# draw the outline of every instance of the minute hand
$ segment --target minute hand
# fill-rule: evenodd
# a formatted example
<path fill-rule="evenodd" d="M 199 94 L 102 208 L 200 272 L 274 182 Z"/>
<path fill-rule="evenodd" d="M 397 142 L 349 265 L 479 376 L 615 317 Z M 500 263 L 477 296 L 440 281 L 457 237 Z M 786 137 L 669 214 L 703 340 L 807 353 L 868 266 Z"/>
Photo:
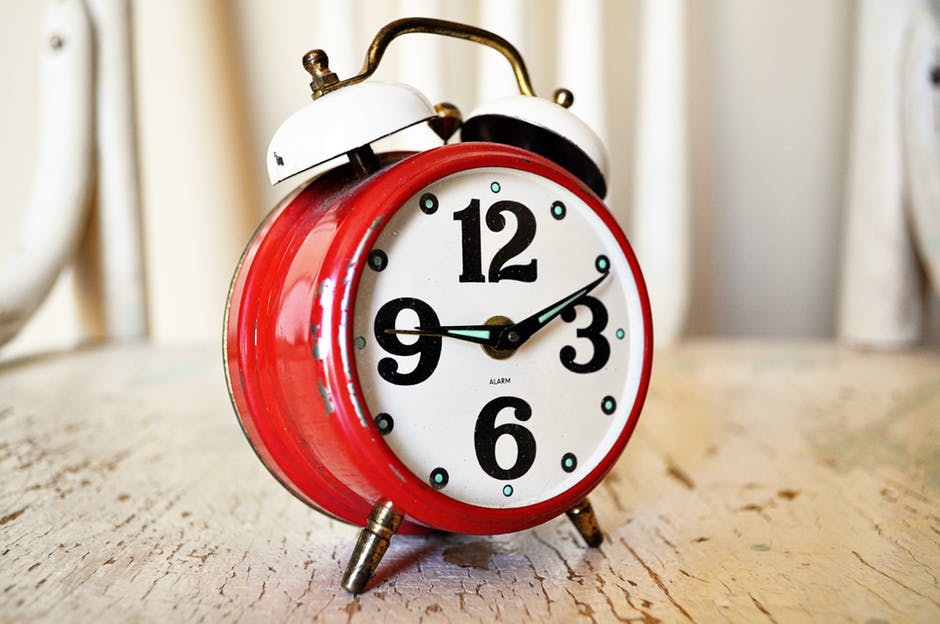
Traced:
<path fill-rule="evenodd" d="M 573 305 L 595 288 L 607 277 L 608 273 L 604 273 L 601 277 L 554 303 L 533 314 L 521 321 L 502 330 L 498 338 L 496 348 L 500 350 L 515 350 L 556 317 Z"/>

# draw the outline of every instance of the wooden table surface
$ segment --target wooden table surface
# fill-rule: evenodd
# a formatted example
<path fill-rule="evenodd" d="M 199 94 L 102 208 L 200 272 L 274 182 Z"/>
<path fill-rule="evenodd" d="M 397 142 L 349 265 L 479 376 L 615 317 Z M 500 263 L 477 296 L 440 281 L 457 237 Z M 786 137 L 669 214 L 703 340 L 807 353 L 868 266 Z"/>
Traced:
<path fill-rule="evenodd" d="M 446 621 L 745 622 L 940 622 L 940 353 L 865 354 L 829 344 L 711 342 L 693 342 L 657 355 L 649 400 L 635 435 L 618 465 L 591 497 L 607 538 L 599 550 L 586 549 L 564 516 L 528 532 L 492 537 L 459 536 L 395 537 L 368 594 L 352 598 L 338 584 L 358 530 L 316 514 L 293 498 L 270 477 L 242 437 L 227 399 L 218 348 L 107 347 L 17 362 L 0 368 L 0 621 L 233 621 L 442 622 Z"/>

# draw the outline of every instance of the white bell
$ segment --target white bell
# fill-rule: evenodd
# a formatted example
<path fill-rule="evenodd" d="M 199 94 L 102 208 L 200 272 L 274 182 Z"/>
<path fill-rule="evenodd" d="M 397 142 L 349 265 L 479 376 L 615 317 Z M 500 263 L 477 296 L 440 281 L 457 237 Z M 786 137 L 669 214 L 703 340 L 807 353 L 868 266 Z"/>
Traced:
<path fill-rule="evenodd" d="M 606 195 L 606 180 L 609 173 L 609 161 L 607 151 L 602 141 L 592 129 L 563 105 L 544 98 L 520 95 L 514 95 L 489 102 L 472 111 L 462 125 L 460 138 L 462 142 L 485 141 L 513 145 L 540 154 L 569 170 L 602 198 Z"/>
<path fill-rule="evenodd" d="M 296 174 L 401 130 L 425 121 L 436 116 L 435 110 L 426 97 L 413 87 L 400 83 L 367 81 L 343 87 L 319 97 L 286 119 L 275 133 L 269 145 L 267 156 L 267 168 L 270 181 L 274 184 Z"/>

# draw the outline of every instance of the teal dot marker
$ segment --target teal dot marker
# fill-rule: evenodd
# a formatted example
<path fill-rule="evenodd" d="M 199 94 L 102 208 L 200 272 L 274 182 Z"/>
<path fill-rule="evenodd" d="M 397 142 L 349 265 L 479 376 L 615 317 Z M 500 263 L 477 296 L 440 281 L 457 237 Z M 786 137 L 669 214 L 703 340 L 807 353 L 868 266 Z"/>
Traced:
<path fill-rule="evenodd" d="M 559 201 L 555 201 L 552 205 L 551 210 L 551 214 L 556 220 L 560 220 L 564 218 L 566 214 L 566 208 L 564 204 Z"/>
<path fill-rule="evenodd" d="M 375 249 L 370 252 L 368 259 L 368 263 L 369 267 L 378 272 L 382 271 L 388 266 L 388 258 L 386 253 L 379 249 Z"/>
<path fill-rule="evenodd" d="M 439 205 L 439 200 L 433 193 L 424 193 L 419 200 L 419 207 L 422 212 L 428 215 L 434 214 L 437 210 Z"/>
<path fill-rule="evenodd" d="M 608 258 L 604 255 L 600 255 L 596 258 L 595 265 L 596 269 L 600 272 L 604 273 L 608 271 L 610 267 L 610 263 Z"/>
<path fill-rule="evenodd" d="M 390 433 L 394 427 L 394 419 L 388 414 L 383 412 L 377 415 L 374 421 L 381 435 L 386 435 Z"/>
<path fill-rule="evenodd" d="M 357 350 L 361 350 L 365 348 L 366 344 L 366 339 L 362 336 L 356 336 L 354 340 L 354 345 Z"/>
<path fill-rule="evenodd" d="M 502 493 L 503 491 L 504 496 L 508 497 L 512 495 L 513 493 L 513 487 L 508 484 L 503 487 Z"/>
<path fill-rule="evenodd" d="M 495 181 L 491 183 L 490 188 L 493 193 L 497 193 L 501 191 L 501 186 L 499 182 Z"/>
<path fill-rule="evenodd" d="M 625 332 L 622 328 L 618 328 L 616 331 L 616 338 L 622 340 L 625 336 Z"/>
<path fill-rule="evenodd" d="M 616 408 L 616 402 L 614 398 L 610 396 L 605 396 L 602 400 L 601 404 L 602 410 L 605 414 L 609 415 L 613 414 Z"/>
<path fill-rule="evenodd" d="M 449 476 L 447 472 L 444 468 L 438 467 L 431 472 L 429 476 L 429 484 L 435 489 L 439 490 L 445 487 L 449 481 Z"/>

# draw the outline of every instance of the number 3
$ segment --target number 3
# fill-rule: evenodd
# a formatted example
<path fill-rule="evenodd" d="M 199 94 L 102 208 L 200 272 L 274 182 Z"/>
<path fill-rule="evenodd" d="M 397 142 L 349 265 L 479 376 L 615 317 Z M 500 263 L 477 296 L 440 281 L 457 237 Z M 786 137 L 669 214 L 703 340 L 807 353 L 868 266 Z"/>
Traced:
<path fill-rule="evenodd" d="M 598 371 L 608 362 L 610 354 L 610 346 L 608 341 L 601 333 L 606 327 L 608 320 L 608 314 L 602 302 L 592 296 L 585 296 L 573 306 L 563 311 L 561 315 L 562 320 L 569 323 L 576 319 L 575 307 L 582 306 L 587 307 L 591 314 L 591 321 L 588 326 L 577 330 L 576 337 L 588 339 L 591 343 L 594 350 L 589 361 L 583 364 L 575 362 L 576 350 L 573 346 L 566 346 L 561 349 L 560 354 L 561 363 L 569 370 L 576 373 L 590 373 Z"/>

